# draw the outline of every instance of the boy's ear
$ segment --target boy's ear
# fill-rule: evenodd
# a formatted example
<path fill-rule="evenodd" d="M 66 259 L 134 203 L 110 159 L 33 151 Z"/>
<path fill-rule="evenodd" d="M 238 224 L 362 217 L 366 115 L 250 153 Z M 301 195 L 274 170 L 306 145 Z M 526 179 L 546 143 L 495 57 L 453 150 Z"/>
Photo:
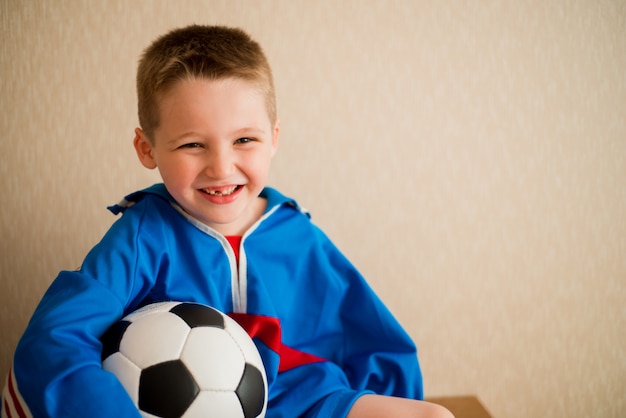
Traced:
<path fill-rule="evenodd" d="M 133 143 L 138 157 L 143 166 L 149 169 L 153 169 L 157 167 L 157 165 L 152 152 L 152 145 L 149 139 L 143 130 L 136 128 L 135 131 L 135 137 Z"/>
<path fill-rule="evenodd" d="M 277 150 L 280 127 L 280 121 L 281 120 L 277 119 L 274 128 L 273 132 L 272 145 L 272 157 L 274 156 Z"/>

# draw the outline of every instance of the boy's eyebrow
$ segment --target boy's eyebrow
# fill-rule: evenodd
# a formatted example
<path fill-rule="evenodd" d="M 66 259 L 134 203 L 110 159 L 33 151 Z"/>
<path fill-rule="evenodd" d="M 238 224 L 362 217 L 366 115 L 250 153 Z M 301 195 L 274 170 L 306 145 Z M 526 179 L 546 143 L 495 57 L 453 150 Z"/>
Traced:
<path fill-rule="evenodd" d="M 236 129 L 228 135 L 233 136 L 259 135 L 263 135 L 268 133 L 265 129 L 256 127 L 245 127 L 244 128 Z M 167 143 L 172 143 L 180 141 L 185 139 L 189 137 L 205 137 L 202 133 L 194 131 L 188 131 L 173 137 Z"/>
<path fill-rule="evenodd" d="M 187 132 L 185 132 L 179 135 L 177 135 L 173 137 L 168 140 L 168 143 L 174 143 L 186 139 L 184 138 L 192 137 L 196 137 L 201 136 L 195 132 L 191 131 Z"/>
<path fill-rule="evenodd" d="M 237 129 L 231 134 L 235 136 L 239 135 L 248 134 L 252 133 L 258 135 L 266 134 L 267 133 L 265 129 L 260 128 L 256 127 L 243 127 L 245 128 Z"/>

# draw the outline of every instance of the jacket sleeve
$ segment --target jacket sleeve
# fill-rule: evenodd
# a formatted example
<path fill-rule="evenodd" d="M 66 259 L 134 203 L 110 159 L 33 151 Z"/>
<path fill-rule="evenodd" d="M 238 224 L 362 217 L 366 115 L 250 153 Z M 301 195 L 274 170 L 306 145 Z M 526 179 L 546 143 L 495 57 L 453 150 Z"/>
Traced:
<path fill-rule="evenodd" d="M 140 222 L 123 218 L 113 225 L 101 242 L 90 251 L 79 271 L 63 271 L 55 279 L 37 307 L 16 349 L 11 370 L 3 395 L 3 416 L 70 417 L 139 417 L 139 413 L 124 389 L 113 375 L 103 370 L 101 366 L 101 345 L 99 338 L 108 327 L 133 308 L 133 300 L 141 300 L 149 288 L 148 273 L 142 271 L 142 258 L 150 257 L 150 252 L 136 235 Z"/>
<path fill-rule="evenodd" d="M 352 283 L 345 295 L 341 316 L 344 328 L 345 342 L 342 368 L 344 369 L 353 388 L 360 390 L 369 390 L 379 394 L 423 400 L 423 383 L 415 343 L 388 309 L 356 271 Z"/>
<path fill-rule="evenodd" d="M 357 270 L 320 230 L 310 238 L 312 244 L 301 247 L 302 254 L 285 257 L 289 273 L 284 282 L 271 287 L 281 319 L 283 332 L 283 343 L 293 349 L 325 359 L 324 361 L 310 363 L 279 373 L 272 389 L 271 417 L 288 417 L 290 411 L 304 411 L 300 416 L 313 417 L 345 417 L 357 398 L 367 393 L 373 393 L 415 399 L 423 399 L 422 379 L 415 343 Z M 276 274 L 272 281 L 278 281 Z"/>

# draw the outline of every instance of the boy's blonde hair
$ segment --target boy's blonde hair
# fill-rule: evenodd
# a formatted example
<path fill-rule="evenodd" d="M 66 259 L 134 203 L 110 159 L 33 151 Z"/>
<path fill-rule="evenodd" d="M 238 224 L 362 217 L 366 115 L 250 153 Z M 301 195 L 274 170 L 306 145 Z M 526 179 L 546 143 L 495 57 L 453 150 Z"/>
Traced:
<path fill-rule="evenodd" d="M 218 26 L 207 26 L 193 25 L 187 27 L 176 29 L 156 39 L 144 52 L 139 62 L 137 77 L 138 113 L 140 126 L 152 142 L 155 129 L 159 126 L 159 100 L 175 83 L 183 79 L 198 78 L 213 80 L 228 78 L 236 78 L 248 81 L 255 85 L 266 98 L 267 111 L 271 122 L 276 123 L 276 104 L 273 80 L 269 64 L 260 45 L 241 29 Z"/>

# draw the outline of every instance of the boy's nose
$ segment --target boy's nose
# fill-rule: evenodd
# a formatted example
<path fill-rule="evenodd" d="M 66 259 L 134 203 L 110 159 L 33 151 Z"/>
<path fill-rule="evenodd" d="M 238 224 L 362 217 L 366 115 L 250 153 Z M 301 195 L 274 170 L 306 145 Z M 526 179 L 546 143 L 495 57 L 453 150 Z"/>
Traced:
<path fill-rule="evenodd" d="M 205 172 L 210 177 L 219 179 L 228 177 L 230 175 L 234 172 L 234 159 L 230 151 L 224 150 L 214 150 L 209 156 L 206 163 Z"/>

